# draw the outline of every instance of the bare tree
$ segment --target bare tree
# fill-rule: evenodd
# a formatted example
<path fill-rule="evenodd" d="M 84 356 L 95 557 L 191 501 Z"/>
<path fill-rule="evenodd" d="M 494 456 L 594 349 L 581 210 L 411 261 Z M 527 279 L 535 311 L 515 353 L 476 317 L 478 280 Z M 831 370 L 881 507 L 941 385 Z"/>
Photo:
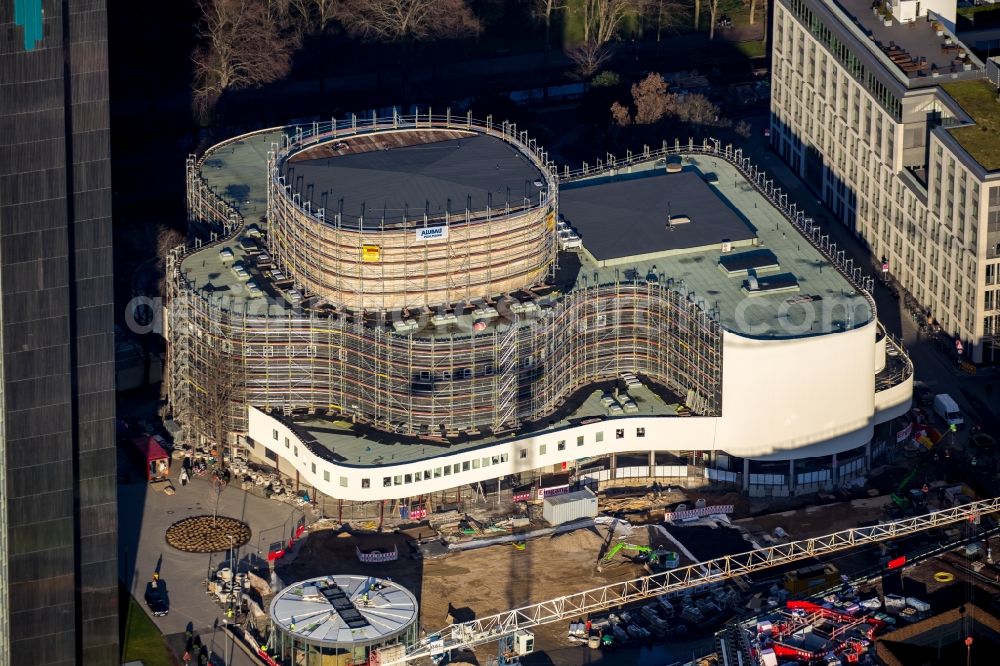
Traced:
<path fill-rule="evenodd" d="M 202 16 L 199 26 L 199 44 L 193 53 L 194 75 L 193 93 L 195 110 L 203 120 L 211 112 L 221 95 L 228 91 L 260 86 L 282 78 L 291 68 L 291 55 L 298 46 L 296 37 L 283 31 L 274 6 L 265 0 L 197 0 Z"/>
<path fill-rule="evenodd" d="M 709 0 L 710 20 L 710 32 L 709 36 L 710 40 L 714 40 L 715 30 L 716 29 L 719 0 Z"/>
<path fill-rule="evenodd" d="M 611 41 L 618 31 L 626 17 L 637 12 L 639 5 L 639 0 L 582 0 L 580 7 L 583 14 L 584 39 L 585 43 L 595 42 L 602 45 Z"/>
<path fill-rule="evenodd" d="M 342 0 L 283 0 L 290 3 L 302 24 L 306 33 L 324 34 L 328 28 L 340 14 L 342 10 Z"/>
<path fill-rule="evenodd" d="M 533 0 L 533 15 L 543 23 L 545 30 L 544 39 L 545 37 L 544 48 L 547 53 L 550 48 L 551 42 L 551 24 L 556 12 L 566 9 L 565 0 Z"/>
<path fill-rule="evenodd" d="M 671 96 L 667 94 L 667 84 L 659 73 L 650 73 L 640 82 L 632 85 L 631 90 L 636 110 L 634 123 L 644 125 L 651 125 L 661 120 L 670 110 Z"/>
<path fill-rule="evenodd" d="M 754 26 L 755 22 L 755 15 L 757 4 L 757 0 L 749 0 L 749 24 Z"/>
<path fill-rule="evenodd" d="M 341 21 L 349 31 L 363 38 L 379 41 L 398 42 L 425 40 L 444 37 L 465 37 L 478 31 L 479 23 L 464 0 L 344 0 L 340 16 Z"/>
<path fill-rule="evenodd" d="M 701 0 L 694 0 L 693 23 L 695 31 L 699 30 L 700 24 Z"/>
<path fill-rule="evenodd" d="M 570 74 L 582 80 L 588 79 L 598 72 L 602 65 L 606 62 L 610 55 L 610 49 L 604 44 L 600 44 L 594 41 L 589 41 L 566 50 L 566 54 L 575 65 L 575 72 Z"/>
<path fill-rule="evenodd" d="M 683 18 L 686 14 L 686 6 L 678 0 L 641 0 L 639 7 L 640 14 L 652 22 L 656 28 L 656 41 L 660 43 L 663 32 L 673 32 L 677 30 Z"/>

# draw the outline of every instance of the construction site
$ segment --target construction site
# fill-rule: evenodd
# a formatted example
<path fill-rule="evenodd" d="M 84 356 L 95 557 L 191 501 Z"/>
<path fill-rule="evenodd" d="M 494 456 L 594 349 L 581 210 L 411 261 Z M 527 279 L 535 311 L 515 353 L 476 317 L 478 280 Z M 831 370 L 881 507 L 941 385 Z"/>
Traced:
<path fill-rule="evenodd" d="M 415 113 L 263 130 L 222 142 L 187 163 L 190 243 L 171 251 L 164 326 L 168 344 L 168 414 L 180 427 L 178 440 L 262 465 L 338 505 L 337 515 L 385 521 L 386 507 L 420 513 L 461 502 L 461 487 L 496 488 L 498 496 L 552 473 L 567 473 L 603 488 L 643 478 L 646 484 L 717 485 L 753 496 L 787 496 L 835 487 L 866 472 L 883 456 L 893 420 L 906 413 L 912 393 L 912 363 L 876 320 L 869 279 L 735 147 L 708 140 L 659 146 L 572 170 L 552 164 L 544 150 L 511 123 Z M 787 428 L 774 429 L 767 413 L 786 413 Z M 848 369 L 833 362 L 846 354 L 864 361 Z M 753 408 L 740 396 L 757 395 Z"/>

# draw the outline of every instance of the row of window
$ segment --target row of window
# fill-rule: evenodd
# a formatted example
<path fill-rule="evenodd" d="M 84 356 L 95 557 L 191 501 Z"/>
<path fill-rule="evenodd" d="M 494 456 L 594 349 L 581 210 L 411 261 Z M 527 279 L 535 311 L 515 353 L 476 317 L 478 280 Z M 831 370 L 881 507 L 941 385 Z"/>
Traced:
<path fill-rule="evenodd" d="M 456 463 L 425 470 L 421 472 L 409 473 L 382 477 L 382 487 L 398 486 L 445 477 L 509 462 L 508 453 L 501 453 L 497 455 L 480 457 Z M 284 439 L 285 448 L 290 450 L 293 458 L 298 458 L 298 446 L 293 444 L 287 435 Z M 522 446 L 518 451 L 519 459 L 524 460 L 528 458 L 528 449 Z M 626 428 L 619 428 L 615 431 L 616 439 L 625 439 Z M 361 478 L 361 488 L 366 489 L 371 487 L 371 478 Z M 348 487 L 348 476 L 339 476 L 339 487 Z M 595 432 L 594 441 L 599 443 L 604 441 L 604 432 Z M 636 427 L 636 437 L 641 438 L 645 437 L 645 427 Z M 566 451 L 566 440 L 558 440 L 557 451 Z M 584 434 L 576 437 L 577 446 L 583 446 L 586 442 Z M 539 446 L 539 455 L 546 455 L 548 445 L 543 444 Z M 329 470 L 323 470 L 323 481 L 330 482 L 331 478 Z M 275 442 L 279 441 L 279 431 L 272 428 L 272 437 Z M 317 474 L 317 464 L 313 462 L 310 469 L 313 474 Z"/>

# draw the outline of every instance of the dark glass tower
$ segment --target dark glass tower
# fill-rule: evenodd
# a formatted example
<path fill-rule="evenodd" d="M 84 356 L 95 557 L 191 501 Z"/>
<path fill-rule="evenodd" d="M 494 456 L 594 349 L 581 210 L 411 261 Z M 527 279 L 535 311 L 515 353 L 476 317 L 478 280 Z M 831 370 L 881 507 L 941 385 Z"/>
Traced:
<path fill-rule="evenodd" d="M 116 465 L 114 419 L 113 311 L 106 12 L 104 0 L 0 0 L 0 664 L 109 664 L 118 662 Z"/>

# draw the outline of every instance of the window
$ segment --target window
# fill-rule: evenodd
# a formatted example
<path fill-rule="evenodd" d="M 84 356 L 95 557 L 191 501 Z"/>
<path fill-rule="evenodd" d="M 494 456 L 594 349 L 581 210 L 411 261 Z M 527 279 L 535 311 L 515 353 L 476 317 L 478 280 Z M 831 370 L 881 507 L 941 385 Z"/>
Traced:
<path fill-rule="evenodd" d="M 624 429 L 616 429 L 616 439 L 623 439 L 625 435 L 625 433 Z"/>
<path fill-rule="evenodd" d="M 478 458 L 472 460 L 472 469 L 478 469 L 480 466 L 480 461 Z"/>
<path fill-rule="evenodd" d="M 412 479 L 412 474 L 405 474 L 404 477 L 404 484 L 408 484 L 412 483 L 413 477 Z"/>
<path fill-rule="evenodd" d="M 545 444 L 541 444 L 539 447 L 539 455 L 541 456 L 546 454 L 546 450 L 547 448 Z"/>
<path fill-rule="evenodd" d="M 370 488 L 370 479 L 368 478 L 362 478 L 361 483 L 361 485 L 362 489 L 366 489 Z"/>
<path fill-rule="evenodd" d="M 298 451 L 297 446 L 293 448 L 293 453 L 295 457 L 298 457 Z"/>
<path fill-rule="evenodd" d="M 444 476 L 449 476 L 451 473 L 451 467 L 451 465 L 444 466 L 443 471 L 444 469 Z"/>
<path fill-rule="evenodd" d="M 383 480 L 383 486 L 386 487 L 391 487 L 392 483 L 390 482 L 392 481 L 391 477 L 384 477 Z"/>
<path fill-rule="evenodd" d="M 277 440 L 278 442 L 279 436 L 278 432 L 275 428 L 272 432 L 273 438 L 276 442 Z"/>
<path fill-rule="evenodd" d="M 316 470 L 316 465 L 315 463 L 311 463 L 311 471 L 314 475 L 316 473 L 317 469 Z"/>
<path fill-rule="evenodd" d="M 432 478 L 432 474 L 431 470 L 425 470 L 423 473 L 423 479 L 425 480 L 429 480 Z"/>
<path fill-rule="evenodd" d="M 527 450 L 523 448 L 519 450 L 519 458 L 522 459 L 526 459 L 527 457 Z"/>
<path fill-rule="evenodd" d="M 641 438 L 645 437 L 645 428 L 643 427 L 638 427 L 636 430 L 636 437 Z"/>
<path fill-rule="evenodd" d="M 346 476 L 342 476 L 340 477 L 339 478 L 339 483 L 340 487 L 344 487 L 344 488 L 348 487 L 348 479 Z"/>
<path fill-rule="evenodd" d="M 504 463 L 508 462 L 509 456 L 510 455 L 506 453 L 502 453 L 500 456 L 500 463 Z"/>
<path fill-rule="evenodd" d="M 462 472 L 466 472 L 470 470 L 470 461 L 463 461 L 462 464 Z"/>
<path fill-rule="evenodd" d="M 440 478 L 442 474 L 442 471 L 440 467 L 439 468 L 435 468 L 433 472 L 433 477 L 436 478 Z"/>
<path fill-rule="evenodd" d="M 558 442 L 557 447 L 558 451 L 564 451 L 566 447 L 566 444 L 564 440 Z"/>
<path fill-rule="evenodd" d="M 324 480 L 325 481 L 329 482 L 330 480 L 330 474 L 328 470 L 324 470 L 323 474 Z"/>
<path fill-rule="evenodd" d="M 577 446 L 583 446 L 585 440 L 583 435 L 577 437 Z"/>
<path fill-rule="evenodd" d="M 454 474 L 458 474 L 460 470 L 460 465 L 457 463 L 453 465 L 453 472 Z"/>
<path fill-rule="evenodd" d="M 394 485 L 397 486 L 402 485 L 403 481 L 403 479 L 402 475 L 395 475 L 393 478 Z"/>
<path fill-rule="evenodd" d="M 482 460 L 482 467 L 486 467 L 490 466 L 491 462 L 491 458 L 487 457 L 483 457 Z"/>
<path fill-rule="evenodd" d="M 286 449 L 290 447 L 290 441 L 288 437 L 285 437 L 284 440 L 284 444 L 285 442 Z"/>
<path fill-rule="evenodd" d="M 603 440 L 603 431 L 600 431 L 595 433 L 595 441 L 599 443 L 604 441 Z"/>

